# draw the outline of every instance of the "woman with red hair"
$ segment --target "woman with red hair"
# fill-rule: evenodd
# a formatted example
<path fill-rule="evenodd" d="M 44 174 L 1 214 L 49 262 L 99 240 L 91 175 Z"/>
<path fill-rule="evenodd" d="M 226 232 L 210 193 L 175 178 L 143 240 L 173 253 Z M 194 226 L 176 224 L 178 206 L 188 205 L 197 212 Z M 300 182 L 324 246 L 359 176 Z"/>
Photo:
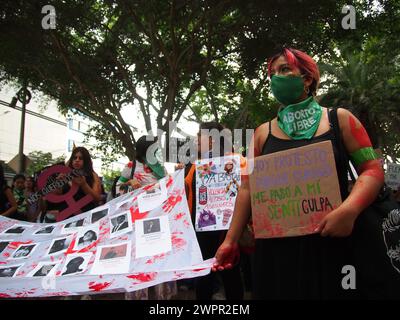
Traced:
<path fill-rule="evenodd" d="M 255 299 L 322 299 L 347 297 L 354 292 L 342 289 L 342 268 L 349 263 L 349 236 L 352 232 L 356 217 L 375 200 L 383 184 L 384 178 L 383 170 L 373 150 L 369 137 L 359 120 L 346 109 L 329 110 L 319 105 L 315 98 L 320 78 L 319 70 L 315 61 L 304 52 L 288 48 L 276 55 L 269 61 L 268 72 L 271 79 L 271 89 L 274 96 L 281 105 L 277 113 L 277 117 L 257 128 L 254 134 L 249 156 L 250 158 L 304 146 L 324 141 L 332 141 L 341 194 L 343 202 L 340 206 L 327 214 L 311 235 L 264 239 L 256 239 L 253 274 L 254 278 L 253 287 Z M 244 179 L 237 196 L 235 210 L 230 228 L 223 243 L 217 251 L 214 271 L 232 267 L 238 260 L 238 240 L 250 217 L 251 209 L 249 182 Z M 339 152 L 341 144 L 345 146 L 347 152 L 358 171 L 359 176 L 350 194 L 347 185 L 347 165 L 341 161 Z M 342 144 L 335 137 L 335 130 L 339 126 Z M 297 114 L 294 122 L 292 114 Z"/>

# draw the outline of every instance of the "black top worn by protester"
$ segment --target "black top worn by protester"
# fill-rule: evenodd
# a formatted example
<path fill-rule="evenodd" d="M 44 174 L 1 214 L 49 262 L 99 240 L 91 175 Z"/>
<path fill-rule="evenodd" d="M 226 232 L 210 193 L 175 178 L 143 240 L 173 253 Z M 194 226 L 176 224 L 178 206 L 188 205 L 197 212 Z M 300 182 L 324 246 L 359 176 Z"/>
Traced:
<path fill-rule="evenodd" d="M 342 285 L 342 280 L 345 275 L 342 271 L 343 266 L 351 264 L 350 238 L 337 238 L 323 237 L 317 234 L 303 236 L 266 239 L 256 239 L 256 246 L 253 267 L 253 279 L 254 299 L 344 299 L 354 297 L 357 292 L 350 290 L 343 290 Z M 275 137 L 271 132 L 271 122 L 269 126 L 270 131 L 262 150 L 263 155 L 300 147 L 324 141 L 332 141 L 342 200 L 348 196 L 347 171 L 340 162 L 332 124 L 333 109 L 329 115 L 331 127 L 328 132 L 308 140 L 286 140 Z"/>

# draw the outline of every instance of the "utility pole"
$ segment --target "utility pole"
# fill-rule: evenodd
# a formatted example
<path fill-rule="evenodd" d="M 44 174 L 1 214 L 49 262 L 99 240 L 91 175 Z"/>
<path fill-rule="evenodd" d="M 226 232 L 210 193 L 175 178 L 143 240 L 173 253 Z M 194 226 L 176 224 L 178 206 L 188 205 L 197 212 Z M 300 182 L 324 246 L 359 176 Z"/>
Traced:
<path fill-rule="evenodd" d="M 31 94 L 27 88 L 27 81 L 25 80 L 24 79 L 23 86 L 18 92 L 17 94 L 18 102 L 19 100 L 22 104 L 21 121 L 20 127 L 20 131 L 19 152 L 19 173 L 24 173 L 25 169 L 25 159 L 23 151 L 24 147 L 24 139 L 25 125 L 26 105 L 30 102 L 31 98 Z"/>

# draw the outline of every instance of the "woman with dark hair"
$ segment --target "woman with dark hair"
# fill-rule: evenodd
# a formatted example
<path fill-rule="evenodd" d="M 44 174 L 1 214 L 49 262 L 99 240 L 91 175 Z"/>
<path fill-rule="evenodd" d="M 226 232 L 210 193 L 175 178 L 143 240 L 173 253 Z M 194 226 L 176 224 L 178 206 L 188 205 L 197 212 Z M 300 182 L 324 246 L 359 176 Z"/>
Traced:
<path fill-rule="evenodd" d="M 7 217 L 12 217 L 12 216 L 17 210 L 17 203 L 14 197 L 13 193 L 11 189 L 7 184 L 4 175 L 4 171 L 2 165 L 0 165 L 0 215 Z"/>
<path fill-rule="evenodd" d="M 313 234 L 303 236 L 261 239 L 256 239 L 253 276 L 254 299 L 314 299 L 345 298 L 356 293 L 355 290 L 343 290 L 342 285 L 342 267 L 349 264 L 349 236 L 353 230 L 354 223 L 358 215 L 375 200 L 384 182 L 384 173 L 371 144 L 369 137 L 360 121 L 346 109 L 330 110 L 319 105 L 315 98 L 320 76 L 316 62 L 305 53 L 294 49 L 285 49 L 269 61 L 268 72 L 271 79 L 271 89 L 274 96 L 281 104 L 276 118 L 261 125 L 254 133 L 249 158 L 300 147 L 326 141 L 332 142 L 341 194 L 343 202 L 340 206 L 326 215 Z M 244 180 L 240 188 L 235 207 L 232 223 L 225 239 L 215 255 L 217 260 L 213 270 L 223 270 L 231 267 L 237 262 L 238 240 L 251 214 L 251 200 L 248 180 Z M 340 132 L 342 143 L 357 169 L 359 176 L 350 194 L 348 192 L 347 164 L 342 161 L 339 152 L 341 146 L 335 137 L 335 129 Z M 294 122 L 293 114 L 297 114 Z"/>
<path fill-rule="evenodd" d="M 66 270 L 62 275 L 74 274 L 75 273 L 82 272 L 81 266 L 85 260 L 84 259 L 83 257 L 78 257 L 71 259 L 66 266 Z"/>
<path fill-rule="evenodd" d="M 67 166 L 72 169 L 81 171 L 84 175 L 72 179 L 72 184 L 79 186 L 78 192 L 74 196 L 75 201 L 78 201 L 87 195 L 90 195 L 94 200 L 82 208 L 81 207 L 81 212 L 86 212 L 98 206 L 99 201 L 101 201 L 101 185 L 100 180 L 98 176 L 94 171 L 91 157 L 87 149 L 83 147 L 76 147 L 72 152 L 70 159 L 67 162 Z M 67 192 L 69 188 L 64 188 L 63 193 Z"/>
<path fill-rule="evenodd" d="M 93 230 L 89 230 L 79 239 L 78 244 L 81 247 L 87 246 L 91 244 L 95 241 L 97 240 L 97 234 Z"/>
<path fill-rule="evenodd" d="M 35 222 L 37 219 L 40 213 L 40 198 L 34 201 L 29 197 L 36 193 L 37 190 L 36 183 L 35 179 L 32 177 L 27 177 L 25 183 L 25 197 L 27 201 L 27 220 L 30 222 Z"/>
<path fill-rule="evenodd" d="M 11 218 L 22 221 L 26 221 L 27 219 L 27 203 L 25 193 L 25 183 L 26 179 L 24 175 L 22 174 L 16 174 L 13 179 L 13 184 L 12 188 L 14 197 L 17 203 L 17 210 L 11 217 Z"/>
<path fill-rule="evenodd" d="M 199 159 L 222 157 L 226 155 L 232 155 L 232 143 L 228 136 L 224 136 L 223 132 L 225 128 L 222 124 L 215 122 L 205 122 L 200 124 L 200 129 L 197 136 L 198 154 Z M 239 265 L 235 265 L 231 270 L 226 270 L 220 273 L 225 291 L 225 296 L 227 300 L 242 300 L 244 292 Z M 196 232 L 196 235 L 202 254 L 204 260 L 212 258 L 225 237 L 227 231 L 223 230 L 218 231 Z M 193 163 L 188 169 L 189 169 L 185 178 L 185 184 L 188 204 L 192 219 L 193 227 L 195 223 L 197 213 L 196 200 L 197 195 L 196 192 L 196 167 Z M 196 295 L 196 300 L 211 300 L 213 295 L 213 291 L 217 283 L 217 278 L 215 273 L 210 273 L 209 275 L 195 279 Z M 245 159 L 241 156 L 241 168 L 245 163 Z M 213 130 L 216 135 L 214 136 Z"/>

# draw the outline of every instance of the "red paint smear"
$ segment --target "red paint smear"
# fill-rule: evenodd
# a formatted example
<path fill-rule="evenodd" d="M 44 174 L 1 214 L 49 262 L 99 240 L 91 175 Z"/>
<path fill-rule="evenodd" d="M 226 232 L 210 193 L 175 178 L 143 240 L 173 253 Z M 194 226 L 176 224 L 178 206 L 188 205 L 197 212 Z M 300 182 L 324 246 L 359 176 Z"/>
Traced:
<path fill-rule="evenodd" d="M 0 262 L 0 264 L 7 264 L 7 262 Z"/>
<path fill-rule="evenodd" d="M 10 257 L 10 253 L 4 253 L 3 256 L 7 258 Z"/>
<path fill-rule="evenodd" d="M 201 269 L 197 269 L 191 270 L 194 272 L 198 272 L 208 269 L 206 268 L 199 268 Z"/>
<path fill-rule="evenodd" d="M 10 298 L 13 297 L 7 294 L 1 293 L 0 293 L 0 298 Z"/>
<path fill-rule="evenodd" d="M 60 270 L 61 271 L 57 271 L 56 274 L 58 277 L 60 275 L 62 271 Z"/>
<path fill-rule="evenodd" d="M 89 284 L 89 288 L 90 290 L 98 292 L 103 290 L 109 287 L 112 283 L 113 282 L 108 282 L 100 283 L 90 282 Z"/>
<path fill-rule="evenodd" d="M 73 250 L 73 246 L 74 247 L 76 242 L 76 238 L 74 238 L 71 242 L 68 248 L 64 254 L 66 255 L 74 253 L 78 252 L 75 250 Z"/>
<path fill-rule="evenodd" d="M 146 218 L 149 213 L 149 211 L 142 213 L 140 213 L 138 208 L 130 208 L 131 215 L 132 221 L 133 224 L 136 220 L 138 220 Z"/>
<path fill-rule="evenodd" d="M 154 280 L 157 274 L 156 272 L 151 272 L 153 273 L 141 273 L 127 276 L 128 278 L 138 280 L 140 282 L 148 282 Z"/>
<path fill-rule="evenodd" d="M 173 182 L 173 178 L 170 176 L 166 184 L 166 187 L 169 188 L 171 186 Z"/>
<path fill-rule="evenodd" d="M 186 247 L 186 241 L 183 239 L 178 237 L 176 233 L 173 233 L 172 236 L 172 244 L 175 249 L 182 249 L 185 245 Z"/>
<path fill-rule="evenodd" d="M 145 264 L 154 264 L 157 260 L 161 260 L 165 258 L 166 255 L 164 254 L 159 254 L 161 255 L 156 255 L 151 259 L 147 260 Z"/>
<path fill-rule="evenodd" d="M 185 219 L 183 223 L 184 223 L 184 224 L 188 229 L 190 226 L 190 222 L 189 224 L 188 220 Z"/>
<path fill-rule="evenodd" d="M 176 205 L 177 204 L 182 201 L 182 197 L 180 194 L 176 196 L 175 195 L 171 195 L 167 200 L 166 204 L 163 207 L 164 212 L 169 213 Z"/>
<path fill-rule="evenodd" d="M 364 176 L 369 176 L 375 178 L 380 182 L 384 182 L 384 173 L 379 161 L 380 160 L 371 160 L 364 163 L 360 166 L 360 171 L 363 177 Z"/>
<path fill-rule="evenodd" d="M 26 242 L 11 242 L 9 245 L 11 249 L 16 249 L 21 245 L 31 244 L 32 242 L 33 241 L 28 241 Z"/>
<path fill-rule="evenodd" d="M 184 217 L 186 215 L 183 213 L 177 213 L 179 214 L 175 215 L 174 220 L 177 221 Z"/>
<path fill-rule="evenodd" d="M 370 147 L 372 146 L 371 142 L 367 133 L 365 129 L 362 125 L 361 123 L 359 127 L 357 127 L 357 123 L 355 118 L 351 115 L 349 118 L 349 123 L 352 135 L 356 140 L 361 148 Z"/>

